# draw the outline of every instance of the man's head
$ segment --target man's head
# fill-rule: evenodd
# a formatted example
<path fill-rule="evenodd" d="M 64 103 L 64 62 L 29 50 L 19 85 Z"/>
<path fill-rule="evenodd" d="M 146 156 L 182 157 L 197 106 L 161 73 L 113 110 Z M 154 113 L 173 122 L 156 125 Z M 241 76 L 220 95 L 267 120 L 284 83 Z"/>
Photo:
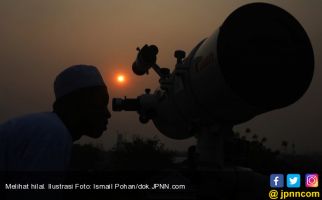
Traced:
<path fill-rule="evenodd" d="M 86 135 L 90 137 L 97 138 L 101 136 L 107 125 L 108 120 L 111 116 L 107 107 L 109 99 L 107 88 L 99 72 L 96 67 L 87 65 L 75 65 L 66 69 L 57 76 L 54 83 L 54 88 L 56 100 L 53 106 L 55 114 L 56 112 L 70 131 L 74 140 L 79 139 L 82 135 Z"/>

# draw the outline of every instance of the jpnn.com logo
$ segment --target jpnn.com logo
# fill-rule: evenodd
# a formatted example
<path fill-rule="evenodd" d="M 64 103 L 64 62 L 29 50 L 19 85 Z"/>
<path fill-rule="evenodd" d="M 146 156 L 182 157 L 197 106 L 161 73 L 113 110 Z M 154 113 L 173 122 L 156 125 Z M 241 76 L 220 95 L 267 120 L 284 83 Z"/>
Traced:
<path fill-rule="evenodd" d="M 291 188 L 290 189 L 285 191 L 281 188 L 284 188 L 284 175 L 282 174 L 271 174 L 270 177 L 270 184 L 271 188 L 276 188 L 269 191 L 268 195 L 270 199 L 278 199 L 299 198 L 319 198 L 320 200 L 320 192 L 313 189 L 318 187 L 318 174 L 314 173 L 316 174 L 305 174 L 305 180 L 303 174 L 303 178 L 301 182 L 301 175 L 299 174 L 287 174 L 286 177 L 285 181 L 287 188 Z M 301 190 L 300 188 L 302 184 L 303 188 L 305 183 L 306 190 Z M 280 188 L 281 189 L 279 191 L 278 188 Z"/>

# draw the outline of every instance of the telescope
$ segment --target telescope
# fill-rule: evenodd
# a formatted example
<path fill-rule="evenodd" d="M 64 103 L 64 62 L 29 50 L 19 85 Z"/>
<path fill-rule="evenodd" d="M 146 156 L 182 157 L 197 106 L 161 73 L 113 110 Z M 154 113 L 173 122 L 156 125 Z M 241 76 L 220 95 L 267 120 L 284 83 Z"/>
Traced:
<path fill-rule="evenodd" d="M 155 45 L 145 45 L 142 49 L 138 49 L 138 55 L 132 66 L 133 72 L 138 75 L 148 74 L 151 67 L 160 77 L 160 87 L 151 94 L 150 89 L 146 89 L 145 93 L 133 99 L 123 98 L 113 98 L 113 111 L 137 111 L 140 116 L 140 121 L 144 123 L 151 120 L 161 133 L 171 138 L 178 139 L 185 139 L 196 135 L 202 127 L 207 127 L 217 124 L 228 124 L 235 125 L 247 121 L 260 114 L 288 106 L 296 102 L 305 92 L 308 88 L 312 79 L 314 67 L 314 56 L 310 41 L 305 31 L 298 21 L 291 14 L 276 6 L 265 3 L 253 3 L 241 7 L 231 13 L 223 23 L 212 35 L 198 43 L 186 58 L 183 51 L 176 51 L 177 64 L 172 72 L 166 68 L 161 68 L 156 64 L 158 49 Z"/>
<path fill-rule="evenodd" d="M 226 176 L 223 155 L 223 144 L 226 137 L 230 134 L 233 126 L 247 121 L 261 114 L 286 107 L 294 103 L 302 97 L 309 87 L 313 76 L 314 66 L 314 55 L 311 43 L 308 36 L 302 26 L 291 14 L 279 7 L 265 3 L 252 3 L 243 6 L 233 11 L 213 34 L 199 42 L 186 57 L 185 52 L 181 50 L 175 51 L 176 65 L 172 72 L 167 68 L 162 68 L 156 64 L 159 49 L 154 45 L 146 45 L 138 49 L 137 57 L 132 66 L 133 72 L 138 75 L 148 74 L 152 68 L 159 76 L 160 87 L 153 92 L 146 88 L 145 93 L 135 98 L 114 98 L 112 103 L 113 111 L 138 111 L 140 122 L 145 123 L 152 120 L 156 128 L 165 136 L 175 139 L 185 139 L 195 136 L 197 140 L 198 163 L 204 163 L 198 167 L 207 171 L 217 169 L 216 177 L 204 176 L 204 184 L 201 188 L 208 188 L 212 192 L 214 184 L 218 190 L 216 196 L 224 196 L 231 193 L 231 183 L 223 184 L 216 182 L 220 176 Z M 256 194 L 264 194 L 268 191 L 260 191 L 269 184 L 266 178 L 255 173 L 245 176 L 234 171 L 232 177 L 221 177 L 221 180 L 234 180 L 239 192 L 245 192 L 243 199 L 253 199 L 249 197 L 250 192 L 254 199 L 265 199 L 261 197 L 256 197 Z M 255 194 L 252 188 L 257 188 Z"/>

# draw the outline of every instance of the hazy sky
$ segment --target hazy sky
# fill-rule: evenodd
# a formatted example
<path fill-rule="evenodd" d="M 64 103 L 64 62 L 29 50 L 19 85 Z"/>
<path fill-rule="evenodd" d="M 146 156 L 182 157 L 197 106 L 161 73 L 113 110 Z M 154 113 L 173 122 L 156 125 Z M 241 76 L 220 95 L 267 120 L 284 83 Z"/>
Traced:
<path fill-rule="evenodd" d="M 152 89 L 157 88 L 158 78 L 153 72 L 148 76 L 137 77 L 131 71 L 131 65 L 136 55 L 135 47 L 147 44 L 155 44 L 159 47 L 158 62 L 161 66 L 173 69 L 175 62 L 173 52 L 177 49 L 183 49 L 188 53 L 200 40 L 211 35 L 221 24 L 231 12 L 240 6 L 253 1 L 201 0 L 126 0 L 57 0 L 53 1 L 35 0 L 22 1 L 18 0 L 0 0 L 0 122 L 19 115 L 35 112 L 51 110 L 51 105 L 54 99 L 53 90 L 53 81 L 56 75 L 66 67 L 76 64 L 89 64 L 96 65 L 101 71 L 108 86 L 111 97 L 135 97 L 143 93 L 144 89 L 148 87 Z M 235 129 L 243 133 L 246 126 L 250 127 L 252 131 L 260 136 L 268 138 L 268 145 L 274 148 L 279 148 L 281 141 L 287 139 L 290 143 L 294 142 L 298 151 L 303 152 L 311 152 L 322 151 L 322 77 L 321 73 L 322 31 L 322 1 L 318 0 L 287 0 L 283 1 L 266 1 L 282 7 L 296 17 L 306 30 L 314 47 L 315 55 L 315 73 L 311 86 L 305 95 L 299 101 L 287 108 L 261 115 Z M 112 113 L 108 132 L 98 140 L 83 138 L 81 142 L 101 143 L 108 149 L 115 143 L 116 131 L 127 133 L 127 138 L 136 133 L 147 136 L 156 135 L 171 148 L 178 147 L 183 150 L 188 145 L 194 143 L 193 139 L 178 141 L 166 138 L 159 133 L 152 123 L 145 125 L 139 123 L 137 113 Z M 127 83 L 123 85 L 116 84 L 115 77 L 116 73 L 124 73 L 127 77 Z"/>

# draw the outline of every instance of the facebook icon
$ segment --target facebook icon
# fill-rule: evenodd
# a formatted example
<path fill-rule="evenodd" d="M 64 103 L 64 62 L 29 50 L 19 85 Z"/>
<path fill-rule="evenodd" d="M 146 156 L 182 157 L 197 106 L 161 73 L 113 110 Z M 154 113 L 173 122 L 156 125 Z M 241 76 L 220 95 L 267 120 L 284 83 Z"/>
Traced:
<path fill-rule="evenodd" d="M 284 187 L 284 175 L 282 174 L 271 174 L 270 177 L 270 187 L 273 188 L 280 188 Z"/>

